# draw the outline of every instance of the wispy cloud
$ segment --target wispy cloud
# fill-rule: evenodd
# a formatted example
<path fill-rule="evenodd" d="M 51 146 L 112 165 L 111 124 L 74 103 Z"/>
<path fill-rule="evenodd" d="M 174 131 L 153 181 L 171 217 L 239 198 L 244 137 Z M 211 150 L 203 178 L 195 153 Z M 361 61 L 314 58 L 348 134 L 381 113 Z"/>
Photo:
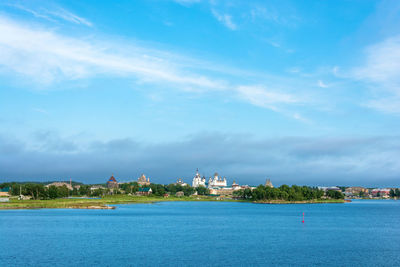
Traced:
<path fill-rule="evenodd" d="M 280 78 L 271 78 L 267 87 L 260 87 L 231 77 L 237 76 L 241 72 L 241 76 L 246 75 L 246 71 L 230 71 L 229 68 L 215 68 L 216 64 L 200 62 L 164 51 L 156 50 L 134 45 L 124 45 L 92 39 L 84 40 L 59 34 L 42 28 L 36 28 L 0 16 L 0 65 L 4 66 L 3 71 L 9 71 L 28 77 L 37 83 L 50 85 L 55 82 L 66 80 L 73 80 L 91 77 L 98 75 L 134 79 L 138 82 L 143 83 L 156 84 L 186 91 L 205 92 L 209 91 L 232 92 L 248 103 L 280 112 L 286 106 L 296 103 L 298 98 L 278 87 L 272 86 L 273 80 L 288 80 Z M 273 90 L 265 89 L 268 87 L 275 89 Z M 280 109 L 275 108 L 280 105 Z"/>
<path fill-rule="evenodd" d="M 223 10 L 225 9 L 218 8 L 219 3 L 211 0 L 212 1 L 203 1 L 208 8 L 210 9 L 211 13 L 220 23 L 226 27 L 231 30 L 237 30 L 237 25 L 233 20 L 233 16 L 225 11 Z M 185 6 L 190 6 L 195 3 L 198 3 L 203 2 L 200 0 L 172 0 L 175 2 Z"/>
<path fill-rule="evenodd" d="M 365 49 L 365 61 L 363 65 L 354 69 L 351 73 L 351 78 L 364 82 L 374 92 L 378 92 L 381 97 L 373 100 L 365 105 L 389 113 L 400 113 L 400 36 L 394 36 L 376 44 L 370 46 Z"/>
<path fill-rule="evenodd" d="M 258 5 L 253 7 L 250 10 L 250 15 L 253 21 L 254 21 L 260 18 L 268 20 L 271 20 L 277 23 L 280 23 L 280 17 L 275 9 L 269 8 L 271 9 L 267 9 L 267 8 L 263 6 Z"/>
<path fill-rule="evenodd" d="M 387 89 L 392 89 L 396 91 L 400 90 L 398 86 L 400 83 L 400 35 L 395 37 L 389 38 L 381 42 L 368 47 L 365 51 L 366 56 L 365 65 L 354 70 L 355 77 L 360 79 L 379 83 L 384 84 L 389 86 L 396 85 Z"/>
<path fill-rule="evenodd" d="M 54 16 L 55 17 L 60 18 L 65 20 L 76 24 L 80 24 L 85 25 L 90 27 L 93 26 L 91 22 L 84 18 L 78 16 L 64 9 L 60 8 L 58 9 L 53 11 L 47 10 L 47 13 Z"/>
<path fill-rule="evenodd" d="M 9 6 L 13 7 L 31 14 L 32 15 L 37 18 L 45 19 L 50 21 L 55 22 L 55 20 L 49 16 L 41 12 L 39 12 L 35 10 L 31 9 L 19 4 L 10 4 Z"/>
<path fill-rule="evenodd" d="M 322 88 L 325 88 L 330 87 L 321 80 L 318 80 L 318 86 Z"/>
<path fill-rule="evenodd" d="M 300 99 L 296 99 L 293 95 L 276 92 L 267 89 L 261 86 L 239 86 L 237 89 L 239 93 L 242 97 L 250 102 L 255 105 L 268 108 L 273 110 L 277 110 L 276 104 L 281 104 L 298 103 Z"/>
<path fill-rule="evenodd" d="M 125 48 L 119 47 L 112 47 L 117 44 L 103 43 L 95 40 L 85 41 L 57 34 L 53 32 L 40 29 L 34 29 L 0 17 L 0 30 L 2 34 L 0 38 L 0 46 L 3 48 L 1 52 L 0 63 L 12 70 L 30 77 L 39 82 L 51 83 L 60 79 L 78 79 L 100 74 L 106 74 L 121 76 L 134 75 L 144 81 L 152 80 L 197 87 L 220 89 L 224 87 L 223 83 L 216 80 L 212 80 L 205 76 L 187 75 L 178 72 L 178 67 L 166 59 L 155 56 L 149 56 L 145 53 L 153 53 L 157 55 L 157 51 L 152 51 L 137 47 L 126 47 L 127 51 L 118 53 L 110 50 L 117 51 Z"/>
<path fill-rule="evenodd" d="M 237 29 L 237 25 L 233 22 L 232 16 L 228 14 L 225 14 L 218 12 L 214 9 L 212 9 L 212 13 L 216 19 L 220 22 L 225 26 L 231 30 L 235 30 Z"/>
<path fill-rule="evenodd" d="M 89 27 L 92 27 L 93 25 L 90 21 L 71 12 L 63 8 L 57 7 L 53 9 L 49 9 L 41 7 L 36 9 L 30 8 L 24 5 L 18 4 L 10 4 L 9 6 L 22 10 L 31 14 L 37 18 L 40 18 L 48 20 L 54 22 L 59 20 L 63 20 L 71 23 L 85 25 Z"/>
<path fill-rule="evenodd" d="M 281 10 L 278 10 L 273 4 L 263 3 L 263 5 L 259 4 L 253 5 L 249 2 L 248 10 L 249 16 L 252 22 L 257 22 L 257 20 L 261 20 L 273 22 L 273 23 L 289 27 L 296 27 L 301 20 L 296 14 L 296 12 L 292 6 L 284 5 L 284 8 L 281 7 Z"/>

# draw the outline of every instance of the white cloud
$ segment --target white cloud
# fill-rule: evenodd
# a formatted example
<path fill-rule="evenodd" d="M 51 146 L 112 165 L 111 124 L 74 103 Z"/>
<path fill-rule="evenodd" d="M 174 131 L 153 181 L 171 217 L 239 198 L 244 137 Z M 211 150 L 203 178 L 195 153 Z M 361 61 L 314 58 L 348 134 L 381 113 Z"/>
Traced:
<path fill-rule="evenodd" d="M 76 24 L 86 25 L 87 26 L 91 27 L 93 26 L 91 22 L 86 19 L 74 14 L 67 10 L 59 7 L 52 10 L 44 8 L 36 9 L 32 9 L 22 5 L 18 4 L 13 4 L 9 6 L 11 6 L 29 13 L 38 18 L 41 18 L 54 22 L 60 19 Z"/>
<path fill-rule="evenodd" d="M 322 81 L 323 80 L 318 80 L 318 86 L 322 88 L 326 88 L 329 86 Z"/>
<path fill-rule="evenodd" d="M 366 104 L 366 106 L 390 113 L 400 113 L 400 36 L 396 36 L 387 39 L 381 42 L 368 47 L 365 51 L 365 61 L 363 66 L 354 69 L 351 73 L 351 78 L 352 78 L 365 83 L 370 87 L 375 94 L 383 96 L 375 99 Z"/>
<path fill-rule="evenodd" d="M 400 35 L 395 37 L 389 38 L 380 43 L 373 45 L 369 47 L 365 50 L 366 54 L 366 61 L 364 66 L 354 70 L 354 74 L 356 78 L 363 80 L 370 81 L 387 85 L 392 87 L 387 89 L 394 89 L 397 93 L 400 89 Z"/>
<path fill-rule="evenodd" d="M 400 115 L 400 97 L 398 96 L 393 96 L 389 98 L 381 98 L 369 101 L 364 106 L 378 110 L 387 113 L 395 114 Z"/>
<path fill-rule="evenodd" d="M 290 105 L 299 105 L 305 102 L 303 100 L 294 95 L 289 93 L 285 93 L 267 88 L 261 85 L 252 85 L 250 86 L 239 86 L 235 89 L 238 91 L 240 97 L 256 106 L 267 108 L 276 112 L 278 112 L 290 118 L 300 121 L 300 122 L 309 124 L 312 122 L 307 118 L 306 118 L 297 112 L 292 112 L 282 108 L 283 106 Z"/>
<path fill-rule="evenodd" d="M 339 74 L 340 68 L 338 66 L 334 66 L 332 69 L 332 72 L 334 76 L 338 76 Z"/>
<path fill-rule="evenodd" d="M 273 110 L 277 110 L 276 105 L 281 104 L 291 104 L 299 102 L 299 99 L 296 99 L 296 97 L 290 94 L 276 92 L 267 89 L 261 86 L 255 85 L 257 86 L 237 86 L 237 90 L 240 96 L 255 105 L 269 108 Z"/>
<path fill-rule="evenodd" d="M 237 29 L 237 25 L 233 22 L 232 17 L 231 15 L 227 14 L 222 14 L 218 12 L 214 9 L 212 9 L 212 13 L 216 19 L 220 22 L 225 26 L 231 30 L 235 30 Z"/>
<path fill-rule="evenodd" d="M 120 77 L 134 80 L 139 83 L 156 84 L 162 88 L 166 87 L 185 91 L 204 92 L 230 92 L 241 99 L 253 105 L 284 113 L 285 107 L 299 102 L 298 98 L 287 92 L 286 88 L 290 88 L 287 77 L 276 77 L 265 74 L 257 74 L 249 71 L 220 67 L 216 63 L 203 62 L 159 50 L 145 48 L 141 46 L 125 45 L 121 42 L 106 42 L 92 38 L 81 39 L 67 36 L 0 17 L 0 67 L 0 71 L 24 76 L 41 85 L 48 86 L 59 82 L 99 76 Z M 266 86 L 251 85 L 248 80 L 244 83 L 243 78 L 253 79 L 260 79 L 257 84 L 262 81 Z M 297 95 L 302 93 L 297 91 Z"/>
<path fill-rule="evenodd" d="M 15 72 L 25 75 L 43 83 L 51 83 L 60 79 L 77 79 L 102 74 L 108 74 L 120 76 L 128 76 L 133 75 L 143 81 L 152 80 L 184 85 L 188 87 L 207 87 L 215 89 L 222 89 L 223 83 L 216 80 L 212 80 L 205 76 L 180 73 L 177 66 L 168 61 L 168 58 L 162 58 L 147 56 L 146 52 L 152 52 L 138 47 L 131 47 L 125 52 L 118 52 L 121 47 L 93 40 L 82 41 L 78 39 L 63 36 L 49 31 L 27 27 L 0 17 L 0 60 L 0 64 Z"/>
<path fill-rule="evenodd" d="M 272 8 L 267 8 L 263 6 L 256 6 L 250 9 L 250 15 L 253 21 L 259 18 L 263 18 L 262 19 L 274 21 L 275 23 L 279 23 L 282 21 L 281 20 L 276 10 Z"/>
<path fill-rule="evenodd" d="M 293 116 L 293 118 L 299 121 L 309 124 L 311 124 L 311 121 L 308 119 L 304 117 L 300 114 L 299 113 L 295 113 L 291 116 Z"/>
<path fill-rule="evenodd" d="M 77 24 L 82 24 L 91 27 L 92 25 L 92 23 L 86 19 L 78 16 L 64 9 L 59 8 L 58 10 L 53 11 L 47 10 L 47 13 L 59 18 L 63 19 L 70 22 Z"/>

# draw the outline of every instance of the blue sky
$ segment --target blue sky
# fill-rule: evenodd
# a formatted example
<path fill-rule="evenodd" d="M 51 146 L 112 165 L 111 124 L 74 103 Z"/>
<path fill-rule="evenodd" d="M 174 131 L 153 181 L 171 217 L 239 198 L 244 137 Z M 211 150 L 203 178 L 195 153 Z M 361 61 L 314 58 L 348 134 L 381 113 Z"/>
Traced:
<path fill-rule="evenodd" d="M 103 181 L 112 174 L 124 181 L 133 180 L 145 172 L 154 182 L 167 183 L 181 177 L 190 181 L 197 167 L 206 177 L 217 171 L 231 181 L 247 184 L 262 184 L 267 177 L 277 184 L 352 185 L 398 186 L 400 178 L 400 26 L 400 1 L 249 1 L 155 0 L 148 1 L 3 1 L 0 5 L 0 179 L 4 181 L 15 180 L 59 180 L 72 179 L 90 183 Z"/>

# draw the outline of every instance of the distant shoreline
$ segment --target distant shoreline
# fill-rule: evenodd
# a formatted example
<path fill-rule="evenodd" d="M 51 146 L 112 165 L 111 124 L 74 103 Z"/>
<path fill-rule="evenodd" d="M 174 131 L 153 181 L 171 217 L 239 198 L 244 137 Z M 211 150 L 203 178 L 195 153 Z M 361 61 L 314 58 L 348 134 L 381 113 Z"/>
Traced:
<path fill-rule="evenodd" d="M 293 201 L 277 200 L 273 200 L 263 201 L 265 200 L 259 201 L 254 201 L 251 203 L 260 204 L 315 204 L 334 203 L 341 203 L 350 202 L 352 201 L 341 199 L 329 199 L 325 200 L 313 200 L 297 201 Z"/>
<path fill-rule="evenodd" d="M 0 210 L 33 209 L 115 209 L 115 207 L 108 205 L 125 204 L 150 204 L 159 202 L 174 201 L 203 201 L 226 202 L 241 202 L 259 204 L 312 204 L 335 203 L 343 203 L 346 201 L 342 199 L 316 200 L 298 201 L 271 200 L 269 201 L 253 201 L 238 199 L 239 200 L 206 196 L 188 197 L 170 197 L 166 198 L 162 197 L 144 196 L 133 196 L 117 195 L 115 196 L 109 196 L 99 199 L 81 199 L 77 198 L 71 199 L 37 200 L 11 200 L 10 202 L 0 203 Z"/>

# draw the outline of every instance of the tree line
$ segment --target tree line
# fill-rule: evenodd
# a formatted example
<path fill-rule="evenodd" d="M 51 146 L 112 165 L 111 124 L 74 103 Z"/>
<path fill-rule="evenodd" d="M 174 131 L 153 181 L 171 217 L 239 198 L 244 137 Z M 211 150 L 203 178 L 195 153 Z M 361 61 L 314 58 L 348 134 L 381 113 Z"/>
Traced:
<path fill-rule="evenodd" d="M 276 188 L 261 185 L 252 190 L 250 188 L 242 190 L 235 191 L 233 196 L 246 199 L 250 199 L 254 201 L 261 200 L 277 200 L 294 201 L 315 200 L 320 199 L 324 197 L 334 199 L 342 199 L 345 197 L 341 192 L 333 190 L 329 190 L 326 192 L 315 187 L 301 186 L 292 185 L 291 187 L 287 185 L 283 185 Z"/>
<path fill-rule="evenodd" d="M 46 187 L 44 183 L 18 183 L 12 182 L 10 183 L 4 183 L 0 184 L 0 188 L 4 188 L 9 187 L 12 196 L 18 196 L 20 195 L 29 196 L 33 199 L 49 199 L 62 198 L 72 196 L 86 196 L 90 197 L 95 196 L 100 196 L 108 192 L 104 190 L 99 189 L 95 190 L 91 190 L 91 185 L 79 185 L 79 187 L 73 187 L 73 190 L 69 190 L 65 185 L 57 187 L 53 185 L 48 187 Z"/>
<path fill-rule="evenodd" d="M 46 187 L 44 183 L 20 183 L 12 182 L 10 183 L 4 183 L 0 184 L 0 188 L 4 188 L 9 187 L 12 196 L 18 196 L 20 195 L 29 196 L 33 199 L 52 199 L 70 197 L 100 197 L 109 194 L 134 194 L 139 191 L 140 185 L 136 182 L 119 184 L 119 189 L 117 190 L 110 189 L 105 187 L 105 184 L 100 187 L 93 190 L 91 189 L 92 185 L 79 185 L 79 187 L 73 187 L 73 190 L 69 190 L 65 185 L 57 187 L 53 185 L 48 187 Z M 152 194 L 158 196 L 162 196 L 166 194 L 174 195 L 178 192 L 182 191 L 186 197 L 194 194 L 197 190 L 197 194 L 202 195 L 209 195 L 209 189 L 202 187 L 194 188 L 188 185 L 184 186 L 177 184 L 161 185 L 163 184 L 150 184 L 149 186 L 152 190 Z"/>
<path fill-rule="evenodd" d="M 196 191 L 198 195 L 208 195 L 210 190 L 202 186 L 195 188 L 188 185 L 183 186 L 179 184 L 170 184 L 166 185 L 160 184 L 153 184 L 153 183 L 148 186 L 146 186 L 152 188 L 152 194 L 156 195 L 157 196 L 162 196 L 165 194 L 175 195 L 176 193 L 182 191 L 186 197 L 194 194 Z M 137 192 L 139 190 L 140 186 L 137 182 L 134 182 L 130 183 L 120 184 L 119 187 L 121 189 L 126 193 L 130 193 L 133 194 Z"/>

